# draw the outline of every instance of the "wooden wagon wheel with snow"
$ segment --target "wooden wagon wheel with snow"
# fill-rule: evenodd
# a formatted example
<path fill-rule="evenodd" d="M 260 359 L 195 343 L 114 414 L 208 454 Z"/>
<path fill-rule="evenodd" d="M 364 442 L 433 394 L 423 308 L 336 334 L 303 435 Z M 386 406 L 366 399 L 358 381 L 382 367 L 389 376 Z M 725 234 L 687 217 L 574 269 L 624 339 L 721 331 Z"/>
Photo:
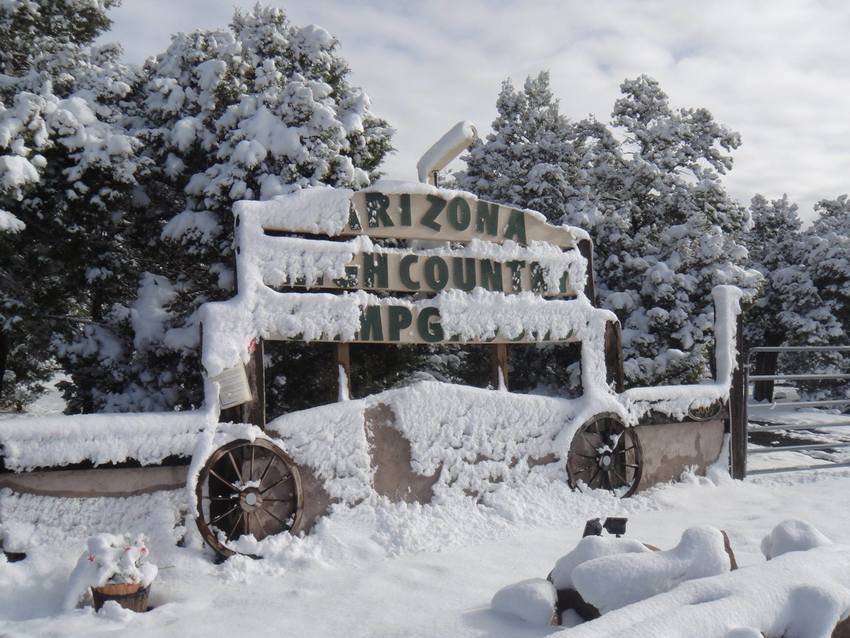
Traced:
<path fill-rule="evenodd" d="M 633 428 L 627 428 L 615 414 L 603 413 L 593 417 L 580 427 L 573 438 L 567 457 L 566 466 L 569 484 L 572 489 L 606 489 L 623 498 L 631 496 L 639 486 L 643 466 L 642 452 L 637 433 Z"/>
<path fill-rule="evenodd" d="M 222 556 L 227 557 L 238 552 L 227 545 L 242 536 L 251 534 L 258 540 L 286 531 L 297 530 L 301 521 L 303 506 L 303 496 L 299 471 L 288 455 L 270 441 L 259 438 L 253 441 L 241 439 L 223 445 L 212 453 L 199 473 L 196 487 L 197 525 L 206 543 Z"/>

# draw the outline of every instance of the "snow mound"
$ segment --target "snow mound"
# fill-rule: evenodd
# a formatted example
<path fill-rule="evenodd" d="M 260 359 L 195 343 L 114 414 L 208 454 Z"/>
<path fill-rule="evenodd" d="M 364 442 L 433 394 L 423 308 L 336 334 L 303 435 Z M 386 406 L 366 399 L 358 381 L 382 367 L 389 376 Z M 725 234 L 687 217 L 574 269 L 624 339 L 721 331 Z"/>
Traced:
<path fill-rule="evenodd" d="M 790 519 L 778 524 L 761 542 L 761 550 L 766 559 L 770 560 L 785 553 L 810 550 L 814 548 L 832 544 L 831 540 L 809 523 L 801 520 Z"/>
<path fill-rule="evenodd" d="M 143 465 L 156 464 L 173 455 L 188 457 L 193 450 L 198 433 L 209 423 L 210 416 L 206 411 L 160 413 L 105 413 L 81 415 L 25 416 L 0 421 L 0 444 L 6 469 L 20 472 L 42 467 L 55 467 L 90 461 L 96 465 L 134 460 Z"/>
<path fill-rule="evenodd" d="M 684 582 L 670 591 L 615 610 L 581 626 L 556 634 L 571 638 L 596 638 L 600 636 L 671 638 L 698 636 L 702 638 L 738 638 L 761 635 L 772 636 L 793 636 L 797 638 L 821 638 L 831 635 L 836 623 L 850 615 L 850 549 L 846 546 L 828 545 L 801 552 L 789 552 L 767 562 L 725 573 Z"/>
<path fill-rule="evenodd" d="M 573 571 L 579 566 L 589 561 L 608 556 L 632 553 L 644 553 L 652 551 L 645 545 L 637 540 L 619 538 L 611 536 L 589 536 L 581 539 L 574 549 L 557 561 L 549 577 L 557 590 L 574 588 L 572 577 Z"/>
<path fill-rule="evenodd" d="M 545 579 L 534 578 L 504 587 L 495 594 L 492 600 L 491 605 L 494 610 L 504 613 L 514 615 L 531 624 L 542 626 L 551 625 L 555 611 L 557 593 L 552 583 Z"/>
<path fill-rule="evenodd" d="M 706 526 L 687 529 L 676 547 L 668 551 L 632 553 L 604 556 L 582 563 L 572 571 L 572 581 L 583 599 L 605 613 L 673 589 L 682 582 L 728 572 L 731 568 L 730 559 L 726 552 L 722 532 L 718 529 Z"/>

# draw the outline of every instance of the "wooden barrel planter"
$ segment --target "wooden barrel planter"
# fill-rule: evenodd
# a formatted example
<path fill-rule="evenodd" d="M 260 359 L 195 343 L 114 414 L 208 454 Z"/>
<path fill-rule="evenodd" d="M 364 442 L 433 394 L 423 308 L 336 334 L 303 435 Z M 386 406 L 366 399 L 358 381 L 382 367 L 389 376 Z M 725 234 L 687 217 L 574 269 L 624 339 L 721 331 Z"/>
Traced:
<path fill-rule="evenodd" d="M 244 535 L 252 535 L 257 541 L 277 533 L 300 530 L 303 508 L 303 494 L 299 470 L 287 454 L 268 440 L 259 438 L 253 441 L 239 439 L 223 445 L 212 453 L 198 475 L 196 489 L 197 525 L 205 542 L 223 558 L 237 553 L 227 544 Z"/>
<path fill-rule="evenodd" d="M 142 587 L 140 583 L 112 583 L 97 587 L 93 587 L 92 592 L 93 602 L 95 610 L 100 610 L 107 601 L 115 601 L 122 607 L 137 612 L 145 612 L 148 608 L 148 599 L 150 590 L 150 586 L 146 587 Z"/>

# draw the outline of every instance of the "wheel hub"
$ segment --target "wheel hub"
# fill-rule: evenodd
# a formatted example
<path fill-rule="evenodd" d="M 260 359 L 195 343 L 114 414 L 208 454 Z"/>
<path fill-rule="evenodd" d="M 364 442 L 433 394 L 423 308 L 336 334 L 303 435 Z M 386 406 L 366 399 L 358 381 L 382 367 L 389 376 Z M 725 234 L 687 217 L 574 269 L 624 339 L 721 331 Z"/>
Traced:
<path fill-rule="evenodd" d="M 242 491 L 239 496 L 239 505 L 244 512 L 252 512 L 261 508 L 263 501 L 262 496 L 257 488 L 248 488 Z"/>
<path fill-rule="evenodd" d="M 611 453 L 603 453 L 600 457 L 598 462 L 600 467 L 604 470 L 610 470 L 613 464 L 613 459 Z"/>

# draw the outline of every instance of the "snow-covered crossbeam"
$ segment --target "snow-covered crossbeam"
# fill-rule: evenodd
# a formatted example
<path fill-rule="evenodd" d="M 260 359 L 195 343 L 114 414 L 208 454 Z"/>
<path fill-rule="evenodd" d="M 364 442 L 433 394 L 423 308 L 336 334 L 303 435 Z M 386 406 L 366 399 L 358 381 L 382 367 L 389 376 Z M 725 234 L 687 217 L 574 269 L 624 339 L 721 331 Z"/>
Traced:
<path fill-rule="evenodd" d="M 96 466 L 134 461 L 142 465 L 155 465 L 172 456 L 189 457 L 194 447 L 198 433 L 210 423 L 210 413 L 199 411 L 188 412 L 63 415 L 44 417 L 22 417 L 0 421 L 0 445 L 2 449 L 2 459 L 5 469 L 17 472 L 30 471 L 36 468 L 57 467 L 89 462 Z"/>

